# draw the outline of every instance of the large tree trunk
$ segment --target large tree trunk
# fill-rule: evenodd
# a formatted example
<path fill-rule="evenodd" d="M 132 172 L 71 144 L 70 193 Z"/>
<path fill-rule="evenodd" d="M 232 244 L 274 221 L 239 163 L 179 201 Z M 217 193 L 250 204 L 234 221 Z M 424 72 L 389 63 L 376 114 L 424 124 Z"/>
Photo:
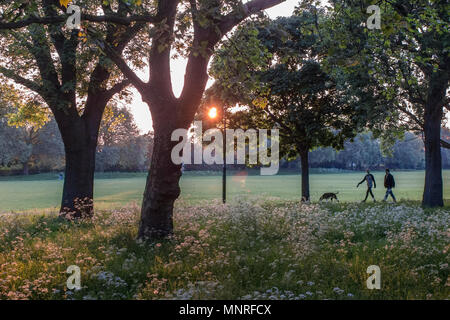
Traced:
<path fill-rule="evenodd" d="M 428 207 L 432 207 L 443 206 L 443 187 L 442 172 L 441 141 L 440 137 L 441 129 L 441 123 L 443 115 L 443 106 L 447 88 L 448 80 L 448 75 L 444 72 L 440 71 L 432 73 L 430 80 L 430 87 L 427 96 L 427 103 L 425 107 L 424 118 L 425 171 L 425 181 L 422 205 Z"/>
<path fill-rule="evenodd" d="M 443 191 L 442 168 L 440 133 L 442 109 L 440 111 L 436 110 L 435 112 L 425 111 L 424 127 L 425 163 L 425 182 L 422 205 L 428 207 L 432 207 L 443 206 Z"/>
<path fill-rule="evenodd" d="M 145 190 L 141 212 L 141 217 L 138 235 L 139 239 L 157 239 L 166 237 L 173 234 L 173 219 L 172 221 L 174 203 L 180 194 L 179 182 L 181 175 L 181 165 L 176 165 L 172 162 L 171 155 L 172 148 L 179 142 L 171 142 L 171 135 L 175 127 L 168 125 L 160 127 L 155 126 L 154 144 L 151 162 Z"/>
<path fill-rule="evenodd" d="M 301 170 L 302 187 L 301 189 L 302 197 L 302 201 L 309 201 L 310 199 L 309 177 L 309 150 L 306 148 L 300 148 Z"/>
<path fill-rule="evenodd" d="M 91 132 L 85 122 L 81 120 L 75 123 L 71 129 L 63 129 L 62 134 L 65 147 L 66 163 L 63 193 L 60 214 L 67 218 L 87 218 L 92 216 L 94 212 L 93 201 L 95 163 L 98 129 Z"/>

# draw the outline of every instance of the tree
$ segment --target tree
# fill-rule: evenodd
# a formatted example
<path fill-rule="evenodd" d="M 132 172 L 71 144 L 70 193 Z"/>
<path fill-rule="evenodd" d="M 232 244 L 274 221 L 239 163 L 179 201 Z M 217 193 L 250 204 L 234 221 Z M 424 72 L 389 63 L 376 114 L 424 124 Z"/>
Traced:
<path fill-rule="evenodd" d="M 59 19 L 60 12 L 66 12 L 62 1 L 50 0 L 40 1 L 17 1 L 0 5 L 2 16 L 0 20 L 2 62 L 0 66 L 0 74 L 25 89 L 28 95 L 30 91 L 37 94 L 50 109 L 58 125 L 64 143 L 66 160 L 65 179 L 60 214 L 78 217 L 93 215 L 93 183 L 98 132 L 104 109 L 109 100 L 129 85 L 129 81 L 122 78 L 112 62 L 102 54 L 96 43 L 86 41 L 85 34 L 76 30 L 67 30 L 65 26 L 66 19 Z M 95 30 L 98 38 L 113 47 L 112 52 L 120 54 L 139 31 L 145 26 L 138 23 L 130 27 L 117 26 L 109 24 L 99 30 Z M 101 9 L 109 14 L 120 18 L 130 8 L 124 3 L 119 3 L 117 14 L 112 10 L 111 5 L 104 1 Z M 44 26 L 38 22 L 40 14 L 44 14 L 48 20 L 57 19 L 55 23 Z M 83 1 L 86 10 L 97 12 L 99 7 L 89 1 Z M 83 206 L 77 206 L 81 200 Z"/>
<path fill-rule="evenodd" d="M 381 19 L 381 29 L 369 30 L 364 23 L 368 17 L 366 10 L 373 1 L 361 0 L 357 1 L 341 0 L 332 0 L 334 21 L 333 28 L 342 31 L 337 36 L 345 39 L 343 46 L 357 46 L 358 50 L 353 52 L 352 60 L 357 64 L 364 65 L 379 84 L 385 99 L 390 103 L 385 108 L 391 110 L 391 115 L 385 118 L 384 123 L 379 129 L 371 128 L 376 136 L 383 136 L 383 145 L 387 142 L 391 147 L 396 139 L 403 134 L 405 130 L 413 130 L 424 137 L 426 175 L 422 205 L 427 206 L 443 206 L 442 187 L 442 170 L 441 147 L 447 145 L 446 141 L 441 141 L 440 132 L 445 110 L 448 106 L 449 61 L 448 48 L 449 39 L 448 24 L 449 4 L 445 1 L 432 1 L 420 0 L 408 1 L 402 0 L 386 1 L 379 4 L 382 10 Z"/>
<path fill-rule="evenodd" d="M 440 132 L 445 111 L 449 109 L 448 85 L 450 73 L 449 46 L 450 33 L 448 29 L 449 9 L 448 1 L 435 1 L 417 0 L 413 1 L 396 0 L 383 2 L 382 21 L 381 30 L 372 30 L 364 29 L 366 34 L 364 38 L 365 47 L 362 51 L 361 56 L 372 57 L 368 65 L 371 73 L 384 89 L 385 98 L 392 101 L 391 106 L 396 114 L 398 122 L 387 128 L 387 132 L 398 129 L 405 130 L 413 130 L 419 134 L 423 134 L 425 147 L 425 166 L 426 172 L 422 205 L 431 207 L 443 205 L 443 198 L 441 146 L 448 146 L 448 142 L 441 140 Z M 365 11 L 370 1 L 362 1 L 334 0 L 333 4 L 339 11 L 340 20 L 350 22 L 347 31 L 354 30 L 357 21 L 364 21 L 367 17 Z"/>
<path fill-rule="evenodd" d="M 126 106 L 120 107 L 115 104 L 109 104 L 105 110 L 99 133 L 99 147 L 100 149 L 105 146 L 111 146 L 115 144 L 122 144 L 127 142 L 130 137 L 134 137 L 139 135 L 139 131 L 135 122 L 132 114 Z"/>
<path fill-rule="evenodd" d="M 2 84 L 0 87 L 0 151 L 1 149 L 0 158 L 0 164 L 3 166 L 7 166 L 15 162 L 23 162 L 24 160 L 29 158 L 30 150 L 29 146 L 22 140 L 15 141 L 19 130 L 13 127 L 8 124 L 8 118 L 6 115 L 16 110 L 18 106 L 20 106 L 19 98 L 16 92 L 12 86 Z"/>
<path fill-rule="evenodd" d="M 109 105 L 106 109 L 100 128 L 99 141 L 99 145 L 97 154 L 96 171 L 141 171 L 148 167 L 148 153 L 149 145 L 152 141 L 151 136 L 145 135 L 141 135 L 134 121 L 133 114 L 125 107 L 120 108 L 115 105 Z"/>
<path fill-rule="evenodd" d="M 147 35 L 151 41 L 151 48 L 148 55 L 149 59 L 150 80 L 146 82 L 141 80 L 114 46 L 104 41 L 99 41 L 102 49 L 140 93 L 143 99 L 149 106 L 154 125 L 154 140 L 153 153 L 143 200 L 138 238 L 158 238 L 167 236 L 173 233 L 173 204 L 180 194 L 179 181 L 181 174 L 181 167 L 171 162 L 171 150 L 177 144 L 171 140 L 171 134 L 175 129 L 188 127 L 192 121 L 200 103 L 208 78 L 207 69 L 209 60 L 218 42 L 237 25 L 250 16 L 280 3 L 285 0 L 252 0 L 245 3 L 237 0 L 190 0 L 187 5 L 178 0 L 158 1 L 154 7 L 155 1 L 143 2 L 139 0 L 132 3 L 139 2 L 143 6 L 128 6 L 123 2 L 119 1 L 119 14 L 108 11 L 104 16 L 94 16 L 87 14 L 81 16 L 81 20 L 97 22 L 101 21 L 116 25 L 125 25 L 132 28 L 144 22 L 152 23 L 153 27 Z M 188 57 L 184 87 L 179 98 L 175 97 L 172 89 L 170 73 L 170 59 L 172 49 L 179 49 Z M 44 17 L 29 17 L 19 21 L 2 24 L 8 28 L 27 25 L 33 23 L 48 24 L 52 25 L 64 21 L 67 15 L 52 16 L 48 14 Z M 103 1 L 109 6 L 110 1 Z M 126 6 L 122 11 L 120 7 Z M 92 32 L 87 34 L 94 36 Z"/>
<path fill-rule="evenodd" d="M 6 164 L 10 164 L 14 162 L 20 163 L 23 168 L 23 174 L 28 175 L 31 163 L 35 160 L 36 154 L 36 149 L 43 127 L 51 120 L 46 109 L 44 109 L 36 97 L 22 97 L 17 89 L 10 85 L 5 84 L 0 87 L 0 108 L 1 128 L 3 144 L 2 153 L 3 153 L 2 162 Z"/>
<path fill-rule="evenodd" d="M 345 149 L 337 154 L 336 159 L 339 162 L 343 163 L 344 167 L 354 169 L 360 170 L 364 170 L 370 168 L 377 168 L 383 163 L 382 154 L 380 149 L 380 145 L 379 141 L 375 140 L 372 133 L 360 133 L 356 138 L 352 140 L 346 141 L 345 145 Z"/>
<path fill-rule="evenodd" d="M 64 145 L 56 122 L 53 116 L 51 117 L 49 122 L 39 130 L 39 135 L 37 143 L 33 148 L 33 168 L 35 172 L 63 171 L 65 164 L 65 158 Z"/>
<path fill-rule="evenodd" d="M 251 27 L 243 28 L 228 41 L 213 61 L 212 73 L 216 80 L 215 89 L 220 99 L 232 105 L 237 103 L 248 107 L 246 111 L 236 113 L 233 118 L 238 125 L 249 127 L 280 127 L 281 144 L 284 155 L 291 158 L 300 155 L 302 174 L 302 199 L 307 201 L 310 197 L 309 184 L 309 152 L 318 147 L 331 146 L 336 149 L 343 149 L 346 138 L 353 138 L 366 123 L 369 112 L 358 103 L 358 107 L 346 97 L 350 94 L 355 95 L 358 89 L 356 85 L 360 83 L 353 79 L 350 87 L 343 84 L 349 80 L 346 76 L 338 76 L 341 68 L 337 65 L 330 68 L 326 61 L 328 53 L 328 39 L 324 39 L 324 27 L 325 13 L 319 11 L 314 7 L 310 7 L 306 10 L 299 10 L 296 15 L 289 18 L 282 18 Z M 367 89 L 371 82 L 365 74 L 359 74 L 366 79 L 364 85 Z M 235 52 L 241 53 L 241 58 L 235 59 Z"/>
<path fill-rule="evenodd" d="M 404 140 L 400 140 L 395 143 L 392 154 L 385 158 L 385 163 L 386 167 L 390 168 L 407 169 L 424 169 L 424 145 L 420 137 L 411 132 L 406 132 Z"/>
<path fill-rule="evenodd" d="M 171 159 L 171 150 L 178 143 L 171 140 L 172 132 L 179 128 L 188 128 L 193 120 L 202 98 L 208 78 L 207 69 L 209 60 L 218 42 L 237 25 L 248 17 L 284 1 L 282 0 L 252 0 L 245 3 L 238 1 L 220 1 L 216 0 L 200 1 L 191 0 L 185 10 L 179 10 L 180 1 L 176 0 L 158 1 L 155 17 L 162 22 L 156 25 L 151 35 L 152 43 L 149 56 L 150 81 L 143 82 L 118 54 L 106 46 L 105 51 L 137 89 L 149 107 L 154 125 L 154 142 L 151 162 L 143 199 L 138 237 L 148 239 L 165 237 L 173 233 L 173 206 L 180 193 L 179 180 L 181 176 L 181 165 L 175 165 Z M 170 74 L 170 60 L 171 50 L 176 46 L 183 48 L 188 59 L 183 90 L 178 99 L 173 93 Z M 173 39 L 181 35 L 186 36 L 181 43 Z M 180 19 L 180 23 L 175 30 L 177 15 Z"/>
<path fill-rule="evenodd" d="M 443 206 L 443 191 L 441 146 L 449 146 L 448 142 L 441 140 L 441 128 L 444 118 L 444 109 L 449 110 L 450 99 L 448 95 L 450 76 L 450 34 L 448 26 L 450 7 L 448 1 L 392 1 L 391 7 L 394 12 L 401 16 L 401 22 L 405 26 L 390 34 L 386 33 L 382 39 L 389 42 L 389 48 L 392 54 L 388 62 L 378 68 L 376 72 L 381 69 L 380 75 L 389 75 L 388 78 L 380 76 L 385 82 L 397 87 L 401 100 L 396 106 L 406 115 L 406 121 L 409 126 L 424 134 L 425 154 L 425 181 L 422 205 L 431 207 Z"/>
<path fill-rule="evenodd" d="M 40 132 L 41 130 L 50 119 L 47 110 L 43 109 L 39 102 L 33 99 L 29 99 L 26 101 L 20 98 L 18 93 L 13 88 L 9 88 L 10 92 L 15 92 L 15 98 L 11 113 L 6 114 L 6 118 L 8 119 L 8 125 L 17 129 L 15 133 L 17 133 L 13 140 L 18 140 L 25 144 L 27 150 L 23 150 L 18 156 L 23 167 L 23 175 L 29 175 L 29 166 L 35 154 L 34 151 L 34 147 L 38 144 Z"/>

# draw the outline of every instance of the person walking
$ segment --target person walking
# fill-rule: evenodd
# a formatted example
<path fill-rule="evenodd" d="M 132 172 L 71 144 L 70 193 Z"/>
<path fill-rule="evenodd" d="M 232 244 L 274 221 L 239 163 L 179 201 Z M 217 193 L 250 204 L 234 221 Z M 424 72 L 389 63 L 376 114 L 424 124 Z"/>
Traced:
<path fill-rule="evenodd" d="M 358 183 L 357 187 L 365 181 L 366 181 L 367 185 L 367 190 L 365 198 L 362 202 L 364 202 L 367 200 L 369 193 L 371 196 L 375 203 L 376 201 L 372 191 L 372 187 L 376 188 L 376 184 L 374 176 L 371 174 L 369 169 L 367 169 L 366 172 L 367 173 L 364 177 L 361 182 Z"/>
<path fill-rule="evenodd" d="M 389 169 L 386 169 L 386 174 L 384 178 L 384 185 L 387 190 L 383 201 L 387 201 L 388 196 L 391 195 L 391 198 L 392 196 L 394 202 L 396 202 L 396 199 L 392 191 L 392 190 L 395 186 L 395 181 L 393 175 L 391 174 Z"/>

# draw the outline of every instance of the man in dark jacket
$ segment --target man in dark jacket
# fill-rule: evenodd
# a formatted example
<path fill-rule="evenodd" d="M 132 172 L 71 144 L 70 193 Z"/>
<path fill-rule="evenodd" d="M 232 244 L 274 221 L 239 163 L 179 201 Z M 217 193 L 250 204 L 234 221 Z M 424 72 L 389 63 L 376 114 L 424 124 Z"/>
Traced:
<path fill-rule="evenodd" d="M 386 174 L 384 178 L 384 185 L 387 190 L 383 201 L 386 201 L 389 195 L 391 195 L 393 199 L 394 202 L 396 202 L 396 199 L 392 191 L 392 190 L 395 186 L 395 181 L 393 175 L 391 174 L 389 169 L 386 169 Z"/>
<path fill-rule="evenodd" d="M 374 177 L 370 172 L 368 168 L 366 171 L 367 173 L 360 183 L 358 183 L 357 187 L 365 181 L 367 182 L 367 190 L 365 199 L 361 202 L 365 202 L 367 199 L 369 194 L 370 194 L 375 203 L 375 201 L 376 201 L 372 191 L 372 185 L 375 189 L 376 187 L 376 183 Z"/>

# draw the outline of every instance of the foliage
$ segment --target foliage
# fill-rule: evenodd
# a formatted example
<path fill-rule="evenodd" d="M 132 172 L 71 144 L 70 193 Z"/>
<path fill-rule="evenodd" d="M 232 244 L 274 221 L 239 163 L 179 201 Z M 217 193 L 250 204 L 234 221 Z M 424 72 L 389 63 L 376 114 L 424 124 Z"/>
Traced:
<path fill-rule="evenodd" d="M 9 165 L 17 162 L 24 165 L 24 173 L 28 173 L 28 165 L 36 155 L 35 148 L 38 143 L 39 136 L 42 132 L 42 129 L 50 120 L 48 113 L 41 105 L 38 97 L 22 97 L 17 89 L 10 85 L 5 84 L 0 87 L 0 141 L 2 152 L 0 163 L 4 165 Z"/>
<path fill-rule="evenodd" d="M 432 109 L 433 100 L 439 100 L 438 112 L 442 114 L 442 126 L 444 126 L 448 112 L 448 82 L 450 50 L 450 35 L 448 23 L 449 5 L 447 1 L 425 1 L 420 0 L 408 1 L 384 1 L 381 6 L 381 30 L 368 30 L 363 23 L 368 18 L 365 9 L 374 1 L 358 1 L 334 0 L 329 2 L 333 8 L 332 15 L 332 28 L 341 31 L 336 33 L 338 41 L 342 41 L 343 50 L 348 52 L 348 63 L 365 68 L 383 90 L 379 92 L 388 103 L 384 106 L 389 109 L 389 115 L 384 126 L 370 127 L 377 136 L 383 136 L 383 141 L 388 149 L 402 133 L 402 130 L 413 130 L 418 134 L 424 131 L 425 111 L 427 107 L 430 114 L 435 113 Z M 429 95 L 432 90 L 435 94 Z"/>
<path fill-rule="evenodd" d="M 28 174 L 27 169 L 34 173 L 39 172 L 53 170 L 62 170 L 64 163 L 64 147 L 55 121 L 51 117 L 50 121 L 36 131 L 32 128 L 28 129 L 21 127 L 18 128 L 9 126 L 7 122 L 7 118 L 0 118 L 0 142 L 2 150 L 0 164 L 8 168 L 13 168 L 15 164 L 19 164 L 22 168 L 22 173 Z"/>
<path fill-rule="evenodd" d="M 111 103 L 105 111 L 100 128 L 99 137 L 99 145 L 97 150 L 96 163 L 96 171 L 143 171 L 149 166 L 151 154 L 150 150 L 153 143 L 152 134 L 140 134 L 130 110 L 125 107 L 119 107 Z"/>
<path fill-rule="evenodd" d="M 236 126 L 259 128 L 271 127 L 279 127 L 284 154 L 294 158 L 303 149 L 310 150 L 322 146 L 331 146 L 337 149 L 343 148 L 344 141 L 348 138 L 352 138 L 364 127 L 374 121 L 382 120 L 385 115 L 374 95 L 366 93 L 375 85 L 365 69 L 336 62 L 340 55 L 330 51 L 340 43 L 335 43 L 334 32 L 329 26 L 330 22 L 325 11 L 312 7 L 298 11 L 297 15 L 287 18 L 280 18 L 274 21 L 264 21 L 240 28 L 224 45 L 215 57 L 212 64 L 211 73 L 217 81 L 208 93 L 226 105 L 238 104 L 248 107 L 231 116 Z"/>

